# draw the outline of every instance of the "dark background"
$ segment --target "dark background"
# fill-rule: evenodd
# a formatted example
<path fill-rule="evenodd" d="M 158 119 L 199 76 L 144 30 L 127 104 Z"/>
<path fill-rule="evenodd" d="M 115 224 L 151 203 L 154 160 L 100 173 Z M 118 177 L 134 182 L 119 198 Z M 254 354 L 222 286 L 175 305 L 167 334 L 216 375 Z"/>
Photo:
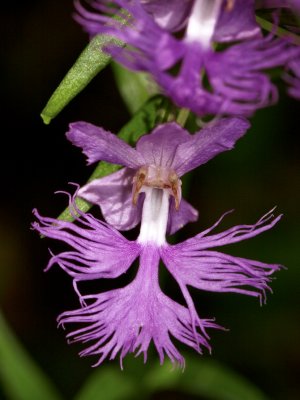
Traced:
<path fill-rule="evenodd" d="M 66 398 L 71 398 L 91 372 L 91 360 L 78 358 L 79 346 L 67 346 L 63 332 L 56 329 L 55 317 L 63 311 L 78 306 L 69 279 L 57 266 L 45 275 L 43 269 L 47 262 L 49 241 L 40 239 L 30 228 L 32 217 L 31 210 L 36 206 L 43 215 L 57 216 L 66 205 L 66 199 L 60 195 L 54 195 L 55 190 L 72 190 L 68 185 L 69 181 L 83 184 L 94 168 L 85 166 L 85 160 L 78 149 L 70 145 L 64 135 L 69 122 L 83 119 L 115 132 L 130 118 L 114 85 L 110 68 L 104 70 L 49 126 L 43 125 L 39 115 L 51 94 L 86 44 L 88 39 L 71 17 L 73 6 L 70 0 L 46 1 L 6 2 L 2 5 L 1 28 L 2 45 L 1 82 L 2 103 L 1 110 L 1 183 L 0 234 L 0 293 L 1 309 L 21 342 L 56 384 Z M 258 386 L 272 399 L 290 400 L 299 398 L 299 282 L 300 272 L 297 254 L 298 235 L 299 177 L 298 145 L 299 141 L 299 103 L 287 97 L 282 86 L 280 104 L 258 112 L 252 120 L 252 128 L 232 152 L 223 154 L 199 169 L 192 177 L 189 199 L 200 212 L 200 221 L 183 229 L 181 236 L 192 235 L 209 226 L 225 211 L 234 208 L 235 212 L 226 219 L 221 228 L 241 223 L 252 223 L 275 205 L 284 218 L 274 229 L 247 242 L 231 246 L 223 250 L 240 256 L 284 264 L 288 269 L 278 273 L 272 285 L 275 294 L 269 295 L 267 305 L 261 308 L 257 300 L 232 294 L 212 294 L 191 290 L 201 316 L 215 316 L 220 324 L 230 328 L 230 332 L 212 333 L 213 357 L 245 376 Z M 170 283 L 168 291 L 176 297 L 176 287 Z"/>

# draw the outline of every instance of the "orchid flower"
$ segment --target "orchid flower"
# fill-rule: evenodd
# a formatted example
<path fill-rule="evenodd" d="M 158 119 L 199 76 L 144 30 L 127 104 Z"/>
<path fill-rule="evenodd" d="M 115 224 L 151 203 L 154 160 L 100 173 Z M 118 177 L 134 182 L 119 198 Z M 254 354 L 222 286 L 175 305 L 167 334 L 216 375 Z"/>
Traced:
<path fill-rule="evenodd" d="M 168 190 L 170 200 L 168 200 L 169 209 L 168 228 L 168 233 L 174 233 L 188 222 L 195 221 L 198 217 L 198 212 L 187 202 L 181 198 L 181 177 L 189 171 L 205 163 L 221 152 L 231 149 L 237 140 L 244 135 L 249 126 L 249 122 L 242 118 L 223 118 L 209 124 L 193 135 L 174 122 L 167 123 L 156 127 L 150 134 L 144 136 L 138 141 L 135 149 L 115 135 L 101 128 L 86 122 L 72 122 L 66 136 L 73 144 L 83 149 L 84 154 L 88 157 L 88 164 L 102 160 L 124 166 L 124 168 L 103 178 L 96 179 L 85 185 L 79 190 L 78 195 L 91 203 L 99 205 L 106 221 L 119 230 L 129 230 L 140 222 L 145 194 L 144 187 L 151 186 Z"/>
<path fill-rule="evenodd" d="M 277 89 L 266 73 L 268 69 L 285 66 L 293 59 L 298 49 L 285 40 L 274 37 L 272 33 L 264 37 L 255 20 L 255 7 L 254 0 L 187 0 L 183 1 L 135 0 L 95 0 L 91 2 L 92 12 L 86 9 L 77 2 L 76 6 L 77 12 L 76 19 L 90 35 L 105 34 L 117 38 L 127 45 L 125 48 L 111 44 L 105 49 L 120 63 L 132 70 L 149 72 L 165 94 L 169 97 L 180 107 L 188 108 L 200 116 L 210 114 L 251 115 L 258 109 L 276 103 L 278 96 Z"/>
<path fill-rule="evenodd" d="M 74 223 L 41 216 L 35 209 L 34 213 L 38 221 L 32 225 L 41 235 L 67 243 L 71 250 L 52 255 L 46 269 L 57 264 L 73 278 L 73 284 L 81 303 L 81 308 L 63 313 L 58 319 L 59 325 L 80 324 L 79 328 L 68 334 L 69 342 L 93 343 L 79 354 L 99 356 L 97 366 L 107 358 L 114 359 L 119 353 L 121 363 L 126 354 L 132 352 L 143 353 L 146 362 L 148 347 L 153 340 L 162 364 L 166 354 L 174 364 L 184 365 L 184 359 L 171 339 L 174 338 L 201 353 L 204 347 L 211 350 L 207 328 L 223 329 L 211 319 L 200 318 L 188 289 L 191 286 L 205 291 L 237 293 L 257 297 L 264 302 L 272 275 L 281 266 L 228 255 L 215 250 L 216 247 L 234 243 L 251 238 L 273 227 L 279 220 L 281 216 L 274 217 L 270 211 L 253 225 L 238 225 L 219 233 L 211 234 L 221 221 L 223 216 L 214 225 L 195 236 L 178 244 L 170 245 L 166 238 L 168 225 L 177 226 L 172 219 L 176 213 L 180 213 L 181 199 L 180 176 L 207 161 L 222 151 L 232 148 L 236 140 L 244 134 L 250 124 L 242 118 L 224 118 L 210 125 L 195 135 L 191 135 L 176 124 L 170 123 L 159 126 L 152 133 L 141 138 L 135 150 L 112 134 L 90 124 L 80 122 L 72 124 L 67 136 L 75 145 L 82 147 L 90 163 L 100 159 L 126 166 L 118 173 L 121 180 L 129 174 L 131 178 L 120 184 L 119 193 L 127 186 L 125 201 L 131 192 L 131 202 L 141 207 L 139 238 L 132 241 L 125 238 L 115 227 L 77 209 L 75 203 L 75 198 L 82 189 L 69 200 L 75 219 Z M 82 294 L 78 287 L 79 281 L 116 278 L 127 272 L 136 259 L 140 259 L 137 275 L 130 284 L 125 287 L 98 294 Z M 177 303 L 162 292 L 158 278 L 160 259 L 178 284 L 185 301 L 185 306 Z M 118 200 L 118 206 L 122 208 L 120 195 L 100 180 L 96 185 L 83 188 L 89 193 L 96 193 L 96 201 L 103 199 L 108 188 Z M 182 211 L 181 221 L 188 222 L 187 214 Z M 110 219 L 108 209 L 105 210 L 106 219 Z"/>

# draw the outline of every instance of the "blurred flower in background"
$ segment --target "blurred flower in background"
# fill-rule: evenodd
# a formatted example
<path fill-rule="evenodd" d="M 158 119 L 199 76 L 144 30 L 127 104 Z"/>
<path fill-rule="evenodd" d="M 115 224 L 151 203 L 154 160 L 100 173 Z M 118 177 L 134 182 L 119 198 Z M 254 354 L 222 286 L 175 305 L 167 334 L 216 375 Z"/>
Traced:
<path fill-rule="evenodd" d="M 76 19 L 90 35 L 106 34 L 116 38 L 125 43 L 125 48 L 118 45 L 108 45 L 107 50 L 118 62 L 135 71 L 145 71 L 151 74 L 164 93 L 172 99 L 178 106 L 187 108 L 201 116 L 212 114 L 253 115 L 256 110 L 272 105 L 278 101 L 277 89 L 265 71 L 273 68 L 284 67 L 299 53 L 299 48 L 287 40 L 275 37 L 276 27 L 265 37 L 256 21 L 254 0 L 237 0 L 233 1 L 211 0 L 194 0 L 182 2 L 159 2 L 151 0 L 110 1 L 106 0 L 91 1 L 92 11 L 85 9 L 80 2 L 76 2 L 77 15 Z"/>

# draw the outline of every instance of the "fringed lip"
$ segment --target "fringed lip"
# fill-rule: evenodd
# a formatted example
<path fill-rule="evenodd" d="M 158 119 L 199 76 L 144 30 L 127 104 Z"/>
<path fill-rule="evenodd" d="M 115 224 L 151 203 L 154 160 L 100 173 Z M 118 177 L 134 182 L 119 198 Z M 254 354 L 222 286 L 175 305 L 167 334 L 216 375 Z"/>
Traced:
<path fill-rule="evenodd" d="M 101 364 L 106 358 L 113 359 L 119 354 L 121 367 L 123 358 L 129 353 L 143 354 L 146 362 L 148 347 L 152 341 L 156 347 L 161 363 L 167 355 L 174 364 L 184 368 L 184 359 L 173 342 L 173 337 L 201 354 L 204 347 L 211 351 L 207 329 L 224 329 L 212 320 L 200 318 L 188 289 L 189 285 L 201 290 L 226 293 L 236 293 L 257 297 L 265 303 L 266 292 L 271 291 L 270 284 L 273 273 L 279 270 L 282 266 L 228 255 L 211 249 L 215 247 L 249 239 L 273 227 L 280 220 L 281 215 L 275 217 L 272 210 L 251 225 L 238 225 L 216 234 L 210 233 L 218 226 L 225 214 L 212 226 L 194 237 L 176 245 L 170 245 L 164 240 L 161 244 L 154 241 L 128 241 L 114 228 L 88 214 L 83 213 L 73 205 L 77 190 L 72 198 L 69 194 L 70 205 L 77 216 L 75 222 L 62 221 L 41 216 L 35 209 L 34 213 L 38 221 L 32 227 L 45 236 L 65 242 L 73 249 L 51 257 L 47 269 L 56 263 L 66 272 L 73 277 L 73 285 L 81 304 L 81 308 L 63 313 L 58 319 L 59 326 L 76 325 L 81 326 L 67 334 L 68 342 L 90 343 L 88 347 L 80 352 L 80 356 L 99 356 L 95 366 Z M 139 256 L 139 266 L 137 274 L 131 283 L 125 287 L 98 294 L 81 294 L 76 284 L 82 280 L 106 278 L 115 278 L 126 272 L 134 261 Z M 185 300 L 186 306 L 180 305 L 162 292 L 159 285 L 158 272 L 160 259 L 177 282 Z"/>

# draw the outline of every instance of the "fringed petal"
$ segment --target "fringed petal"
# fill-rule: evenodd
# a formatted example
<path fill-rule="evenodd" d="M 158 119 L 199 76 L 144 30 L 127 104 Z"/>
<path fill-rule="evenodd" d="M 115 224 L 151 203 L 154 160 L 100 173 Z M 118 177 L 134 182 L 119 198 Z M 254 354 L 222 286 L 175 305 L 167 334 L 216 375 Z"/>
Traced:
<path fill-rule="evenodd" d="M 262 303 L 266 298 L 266 290 L 271 291 L 269 284 L 271 281 L 271 275 L 283 267 L 277 264 L 268 264 L 253 260 L 232 256 L 215 251 L 211 251 L 210 248 L 228 244 L 254 237 L 262 232 L 271 228 L 277 223 L 281 216 L 274 218 L 272 214 L 268 213 L 263 217 L 254 225 L 242 225 L 234 227 L 216 235 L 207 236 L 211 229 L 205 231 L 191 239 L 173 246 L 165 247 L 162 252 L 162 258 L 166 266 L 170 272 L 177 281 L 185 295 L 186 300 L 189 301 L 188 294 L 186 287 L 188 285 L 207 291 L 222 292 L 233 292 L 258 297 Z"/>
<path fill-rule="evenodd" d="M 256 236 L 261 233 L 270 229 L 277 224 L 277 222 L 281 219 L 282 215 L 274 216 L 273 212 L 275 208 L 267 213 L 262 217 L 253 225 L 238 225 L 224 231 L 218 234 L 208 235 L 211 231 L 213 229 L 221 222 L 223 218 L 228 212 L 223 215 L 212 227 L 200 233 L 194 237 L 189 239 L 182 243 L 177 245 L 178 247 L 182 246 L 187 249 L 195 249 L 199 250 L 217 247 L 242 241 Z"/>
<path fill-rule="evenodd" d="M 60 253 L 52 256 L 46 268 L 47 271 L 53 264 L 57 264 L 65 271 L 77 281 L 101 278 L 115 278 L 126 272 L 133 262 L 138 257 L 140 250 L 140 246 L 135 242 L 129 241 L 125 238 L 116 230 L 105 223 L 95 218 L 90 214 L 84 214 L 76 208 L 73 197 L 69 205 L 78 216 L 74 222 L 65 221 L 41 216 L 36 209 L 33 212 L 38 221 L 32 224 L 33 229 L 37 230 L 40 234 L 46 237 L 62 241 L 70 246 L 72 250 Z"/>
<path fill-rule="evenodd" d="M 160 255 L 157 248 L 148 246 L 143 249 L 140 260 L 140 266 L 136 277 L 133 282 L 126 287 L 97 295 L 83 297 L 89 305 L 80 309 L 63 313 L 58 319 L 59 325 L 63 326 L 70 323 L 81 324 L 84 326 L 66 335 L 70 342 L 94 343 L 81 352 L 81 356 L 94 355 L 100 356 L 96 365 L 101 364 L 106 358 L 113 359 L 120 353 L 121 368 L 123 358 L 129 353 L 143 354 L 146 362 L 149 344 L 153 341 L 159 355 L 160 363 L 164 361 L 165 354 L 175 364 L 184 367 L 184 359 L 177 349 L 172 341 L 173 337 L 200 352 L 203 346 L 209 348 L 207 337 L 200 331 L 209 328 L 219 328 L 212 320 L 201 320 L 197 317 L 195 329 L 188 309 L 175 302 L 162 293 L 158 284 L 158 267 Z"/>

